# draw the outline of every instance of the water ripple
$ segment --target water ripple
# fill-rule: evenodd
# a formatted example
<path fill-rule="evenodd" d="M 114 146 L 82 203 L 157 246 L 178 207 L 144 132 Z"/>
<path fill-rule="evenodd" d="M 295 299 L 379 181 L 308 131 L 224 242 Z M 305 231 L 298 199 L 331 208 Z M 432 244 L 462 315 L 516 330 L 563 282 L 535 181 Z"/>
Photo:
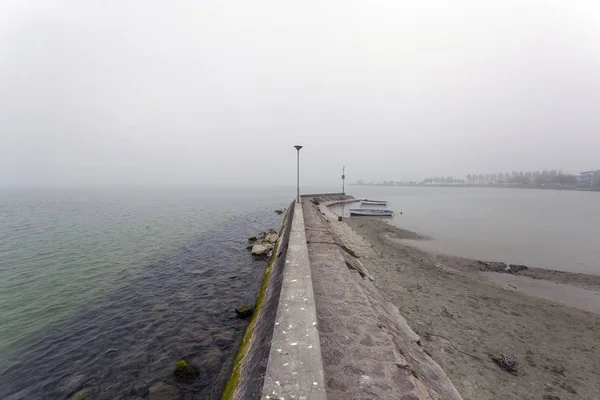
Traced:
<path fill-rule="evenodd" d="M 234 307 L 254 301 L 265 266 L 264 262 L 253 261 L 245 249 L 247 236 L 281 225 L 281 218 L 272 212 L 286 203 L 271 201 L 251 207 L 234 199 L 228 204 L 193 206 L 188 199 L 175 211 L 137 202 L 129 207 L 110 202 L 80 201 L 77 205 L 60 203 L 59 211 L 54 210 L 56 202 L 38 202 L 32 207 L 26 203 L 19 207 L 5 201 L 1 210 L 12 218 L 0 234 L 0 266 L 0 301 L 3 324 L 0 330 L 0 378 L 0 399 L 42 398 L 55 399 L 65 398 L 84 387 L 92 388 L 95 398 L 124 399 L 147 397 L 149 387 L 157 381 L 169 380 L 176 361 L 185 357 L 202 366 L 207 354 L 220 354 L 220 365 L 203 368 L 201 377 L 192 385 L 177 385 L 178 394 L 197 399 L 214 398 L 223 386 L 246 323 L 235 318 Z M 23 214 L 23 206 L 31 214 L 26 218 Z M 174 207 L 173 203 L 165 202 L 162 207 Z M 37 223 L 24 223 L 29 218 Z"/>

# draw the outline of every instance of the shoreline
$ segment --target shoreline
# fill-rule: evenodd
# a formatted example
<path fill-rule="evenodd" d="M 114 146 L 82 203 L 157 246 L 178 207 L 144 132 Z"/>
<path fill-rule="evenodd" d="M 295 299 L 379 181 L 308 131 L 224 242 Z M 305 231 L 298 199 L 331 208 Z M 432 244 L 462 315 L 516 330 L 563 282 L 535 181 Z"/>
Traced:
<path fill-rule="evenodd" d="M 418 233 L 393 226 L 383 221 L 377 221 L 386 224 L 375 229 L 379 235 L 384 235 L 385 239 L 400 246 L 405 246 L 410 247 L 426 255 L 434 256 L 442 261 L 446 261 L 458 264 L 457 267 L 466 272 L 488 272 L 482 262 L 495 264 L 499 261 L 484 260 L 484 261 L 469 257 L 454 255 L 420 247 L 416 242 L 435 240 L 435 238 L 429 237 Z M 534 279 L 545 280 L 560 284 L 564 284 L 588 290 L 600 290 L 600 275 L 545 268 L 527 266 L 527 269 L 519 271 L 518 275 Z M 369 227 L 373 229 L 377 222 Z M 367 221 L 363 219 L 361 222 Z"/>
<path fill-rule="evenodd" d="M 401 240 L 421 238 L 418 234 L 394 227 L 382 221 L 370 219 L 346 219 L 338 223 L 330 210 L 322 206 L 321 211 L 326 213 L 337 236 L 355 253 L 372 276 L 376 287 L 388 301 L 395 305 L 413 330 L 422 338 L 423 348 L 444 369 L 464 399 L 593 399 L 600 391 L 600 359 L 596 356 L 600 351 L 600 315 L 538 297 L 534 297 L 509 287 L 493 283 L 482 273 L 485 266 L 475 260 L 432 253 L 407 244 Z M 514 275 L 501 273 L 499 276 L 562 284 L 589 290 L 600 290 L 600 276 L 529 268 Z M 500 369 L 490 358 L 490 354 L 502 354 L 518 361 L 518 374 L 514 375 Z"/>

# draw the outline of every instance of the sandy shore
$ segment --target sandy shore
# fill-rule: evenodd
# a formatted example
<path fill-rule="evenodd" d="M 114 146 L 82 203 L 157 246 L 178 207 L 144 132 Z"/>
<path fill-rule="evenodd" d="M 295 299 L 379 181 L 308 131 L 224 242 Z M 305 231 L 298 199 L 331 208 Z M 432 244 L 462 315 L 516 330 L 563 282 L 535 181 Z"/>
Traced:
<path fill-rule="evenodd" d="M 600 315 L 595 313 L 522 293 L 500 280 L 495 285 L 480 271 L 487 268 L 475 260 L 429 253 L 405 243 L 405 239 L 419 239 L 420 235 L 393 227 L 381 221 L 369 219 L 346 219 L 344 224 L 332 221 L 332 226 L 348 247 L 355 251 L 374 279 L 375 284 L 389 302 L 396 305 L 414 331 L 422 337 L 422 346 L 442 367 L 465 399 L 481 400 L 490 399 L 535 399 L 546 400 L 569 399 L 600 399 Z M 536 279 L 591 290 L 600 290 L 600 277 L 587 275 L 536 269 L 529 269 L 517 273 L 517 279 Z M 501 370 L 492 360 L 491 356 L 502 354 L 517 361 L 517 375 Z"/>

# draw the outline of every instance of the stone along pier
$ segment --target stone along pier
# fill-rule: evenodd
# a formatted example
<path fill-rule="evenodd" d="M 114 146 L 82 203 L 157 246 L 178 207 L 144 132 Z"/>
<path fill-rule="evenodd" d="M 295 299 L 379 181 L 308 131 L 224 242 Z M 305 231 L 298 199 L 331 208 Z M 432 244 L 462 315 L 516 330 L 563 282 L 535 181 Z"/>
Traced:
<path fill-rule="evenodd" d="M 329 210 L 328 205 L 356 201 L 351 197 L 338 194 L 303 196 L 301 205 L 292 203 L 285 220 L 278 246 L 269 265 L 255 313 L 246 334 L 223 399 L 294 399 L 298 400 L 397 399 L 409 400 L 430 399 L 462 399 L 444 372 L 420 347 L 420 338 L 410 328 L 395 306 L 387 302 L 376 288 L 369 273 L 360 261 L 361 254 L 372 251 L 372 247 Z"/>

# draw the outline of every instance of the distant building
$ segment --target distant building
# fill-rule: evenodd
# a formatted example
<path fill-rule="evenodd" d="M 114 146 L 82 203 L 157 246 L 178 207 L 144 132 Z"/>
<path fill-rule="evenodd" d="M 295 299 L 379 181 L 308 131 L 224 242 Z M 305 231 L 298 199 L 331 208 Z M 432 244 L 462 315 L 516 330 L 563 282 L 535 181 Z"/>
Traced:
<path fill-rule="evenodd" d="M 579 188 L 600 188 L 600 170 L 596 170 L 594 171 L 585 171 L 580 173 L 579 180 Z"/>

